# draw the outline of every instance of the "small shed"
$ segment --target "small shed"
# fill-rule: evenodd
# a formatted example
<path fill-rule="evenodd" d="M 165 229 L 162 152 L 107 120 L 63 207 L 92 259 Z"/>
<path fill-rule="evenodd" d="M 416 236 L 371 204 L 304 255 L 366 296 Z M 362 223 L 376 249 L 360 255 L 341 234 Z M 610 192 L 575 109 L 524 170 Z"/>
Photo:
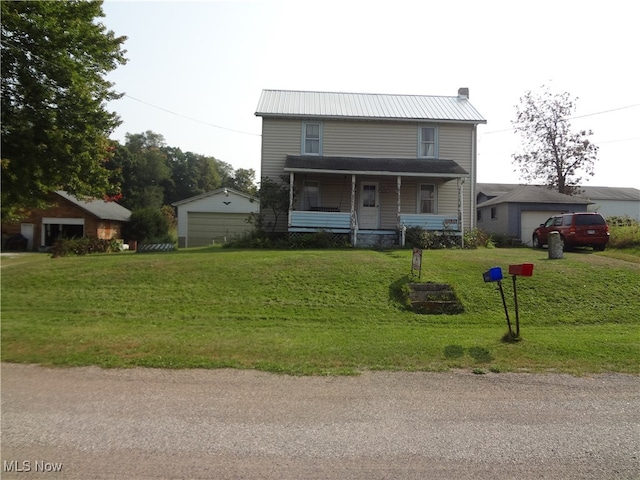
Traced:
<path fill-rule="evenodd" d="M 23 244 L 25 250 L 46 249 L 52 245 L 58 237 L 92 237 L 102 239 L 121 239 L 123 225 L 130 220 L 131 213 L 128 209 L 114 202 L 97 199 L 80 200 L 64 191 L 57 191 L 51 194 L 51 205 L 47 208 L 30 210 L 20 223 L 2 224 L 3 240 L 3 248 L 8 245 L 7 240 L 17 236 L 27 240 Z"/>
<path fill-rule="evenodd" d="M 252 228 L 251 224 L 247 221 L 251 214 L 259 214 L 260 206 L 258 199 L 247 194 L 228 188 L 222 188 L 202 194 L 171 204 L 177 208 L 178 226 L 178 246 L 182 248 L 207 246 L 217 242 L 224 243 L 240 237 L 249 232 Z"/>
<path fill-rule="evenodd" d="M 477 184 L 477 227 L 487 232 L 506 235 L 510 237 L 520 239 L 523 244 L 531 245 L 533 231 L 550 217 L 559 213 L 587 211 L 588 207 L 592 202 L 586 199 L 562 194 L 539 186 L 524 185 L 502 190 L 490 186 L 486 184 Z"/>

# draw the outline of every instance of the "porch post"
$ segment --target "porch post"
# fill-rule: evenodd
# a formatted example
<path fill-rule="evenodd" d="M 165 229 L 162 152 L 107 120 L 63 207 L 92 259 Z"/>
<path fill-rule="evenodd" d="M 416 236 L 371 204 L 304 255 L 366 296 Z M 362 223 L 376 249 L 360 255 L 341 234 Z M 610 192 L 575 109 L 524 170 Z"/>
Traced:
<path fill-rule="evenodd" d="M 397 177 L 397 189 L 396 187 L 397 195 L 397 226 L 399 238 L 399 245 L 404 248 L 405 244 L 405 238 L 406 228 L 401 223 L 401 177 L 399 174 Z"/>
<path fill-rule="evenodd" d="M 461 247 L 464 248 L 464 235 L 463 212 L 463 190 L 464 178 L 459 177 L 457 181 L 458 185 L 458 221 L 459 229 L 461 236 Z"/>
<path fill-rule="evenodd" d="M 397 218 L 398 226 L 400 227 L 401 204 L 401 176 L 398 175 L 397 178 Z"/>
<path fill-rule="evenodd" d="M 290 172 L 289 179 L 289 200 L 288 223 L 289 229 L 292 225 L 292 213 L 293 209 L 294 189 L 294 172 Z"/>
<path fill-rule="evenodd" d="M 356 175 L 352 173 L 351 184 L 351 208 L 350 213 L 351 221 L 352 241 L 352 245 L 355 247 L 357 244 L 357 219 L 355 211 L 355 206 L 356 184 Z"/>

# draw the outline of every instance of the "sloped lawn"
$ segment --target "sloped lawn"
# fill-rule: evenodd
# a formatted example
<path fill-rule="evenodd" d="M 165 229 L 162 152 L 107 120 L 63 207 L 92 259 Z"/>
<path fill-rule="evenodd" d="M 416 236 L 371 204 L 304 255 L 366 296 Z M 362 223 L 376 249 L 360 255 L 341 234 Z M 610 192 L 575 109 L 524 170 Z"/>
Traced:
<path fill-rule="evenodd" d="M 585 373 L 610 371 L 640 373 L 640 263 L 588 251 L 566 253 L 563 260 L 547 260 L 547 251 L 523 249 L 436 250 L 424 252 L 422 280 L 451 284 L 466 309 L 459 315 L 420 315 L 407 310 L 403 304 L 402 287 L 410 279 L 411 251 L 332 250 L 272 251 L 207 248 L 165 253 L 138 254 L 132 253 L 56 258 L 40 254 L 2 257 L 2 361 L 31 362 L 53 365 L 98 365 L 104 367 L 249 368 L 294 374 L 353 374 L 366 369 L 440 371 L 459 367 L 482 371 L 521 371 Z M 483 283 L 482 272 L 499 265 L 506 273 L 509 263 L 535 263 L 533 277 L 517 280 L 522 342 L 504 343 L 500 340 L 507 329 L 503 307 L 495 284 Z M 503 282 L 512 320 L 514 316 L 511 278 Z"/>

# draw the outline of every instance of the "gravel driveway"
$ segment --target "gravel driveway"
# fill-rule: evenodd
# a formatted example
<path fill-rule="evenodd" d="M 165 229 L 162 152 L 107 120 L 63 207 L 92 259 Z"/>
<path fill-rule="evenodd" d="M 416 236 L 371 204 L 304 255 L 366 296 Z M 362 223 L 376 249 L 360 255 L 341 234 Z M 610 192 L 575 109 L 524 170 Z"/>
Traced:
<path fill-rule="evenodd" d="M 357 377 L 295 377 L 240 370 L 186 370 L 70 368 L 49 369 L 33 365 L 2 364 L 2 479 L 390 479 L 640 479 L 640 384 L 637 376 L 611 374 L 578 378 L 566 375 L 496 374 L 478 375 L 468 372 L 430 373 L 366 372 Z"/>

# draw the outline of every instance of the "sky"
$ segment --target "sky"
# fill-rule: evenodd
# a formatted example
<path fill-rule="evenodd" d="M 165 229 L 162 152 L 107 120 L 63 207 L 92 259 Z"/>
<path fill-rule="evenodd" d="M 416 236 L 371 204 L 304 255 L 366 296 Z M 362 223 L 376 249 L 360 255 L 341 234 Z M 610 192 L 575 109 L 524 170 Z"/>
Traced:
<path fill-rule="evenodd" d="M 571 122 L 574 130 L 592 129 L 591 139 L 600 149 L 594 175 L 583 185 L 640 188 L 640 69 L 636 63 L 640 32 L 632 1 L 612 0 L 606 2 L 562 0 L 512 1 L 403 1 L 324 0 L 320 2 L 277 0 L 249 1 L 104 1 L 102 23 L 117 35 L 128 37 L 124 45 L 128 62 L 107 76 L 125 96 L 106 107 L 118 113 L 122 121 L 111 137 L 124 143 L 125 134 L 151 131 L 161 134 L 169 146 L 216 158 L 236 168 L 253 168 L 260 175 L 261 118 L 254 116 L 262 89 L 456 96 L 459 87 L 470 88 L 470 101 L 488 122 L 478 127 L 478 182 L 519 183 L 521 179 L 510 157 L 520 151 L 519 137 L 511 128 L 521 96 L 528 90 L 537 91 L 545 84 L 555 93 L 567 92 L 578 101 Z"/>

